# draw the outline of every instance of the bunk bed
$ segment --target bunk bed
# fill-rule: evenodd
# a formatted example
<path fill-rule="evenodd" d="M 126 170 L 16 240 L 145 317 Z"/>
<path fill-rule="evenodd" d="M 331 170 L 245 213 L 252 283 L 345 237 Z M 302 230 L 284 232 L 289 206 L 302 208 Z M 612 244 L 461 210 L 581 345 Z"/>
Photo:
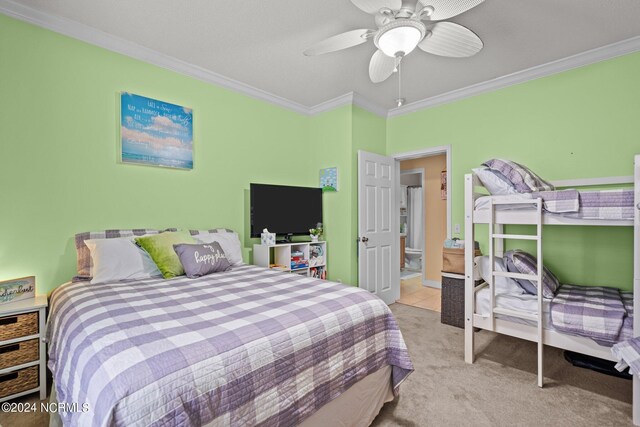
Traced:
<path fill-rule="evenodd" d="M 549 302 L 539 290 L 536 296 L 531 295 L 510 302 L 501 295 L 496 296 L 496 289 L 492 284 L 495 278 L 504 277 L 515 279 L 524 279 L 542 283 L 543 275 L 543 249 L 542 229 L 548 225 L 607 226 L 631 227 L 634 234 L 634 295 L 632 312 L 640 313 L 640 158 L 637 154 L 634 165 L 634 176 L 571 180 L 550 182 L 557 188 L 573 188 L 616 185 L 627 186 L 634 185 L 631 194 L 627 193 L 625 197 L 633 197 L 633 204 L 623 215 L 607 214 L 600 216 L 592 211 L 586 215 L 553 213 L 545 209 L 547 203 L 539 194 L 490 196 L 475 172 L 465 176 L 465 248 L 473 248 L 476 237 L 475 224 L 488 224 L 489 261 L 490 269 L 487 281 L 477 282 L 477 271 L 474 267 L 474 251 L 465 251 L 465 362 L 474 363 L 474 331 L 481 329 L 511 336 L 537 343 L 537 380 L 539 388 L 544 386 L 543 361 L 545 345 L 617 362 L 611 352 L 611 348 L 597 343 L 590 338 L 562 333 L 552 327 L 549 317 Z M 536 242 L 537 273 L 528 275 L 499 270 L 496 263 L 498 257 L 504 256 L 504 241 L 509 240 L 527 240 Z M 640 380 L 638 375 L 633 376 L 633 425 L 640 425 Z M 535 225 L 536 234 L 506 234 L 504 225 Z M 625 336 L 640 337 L 640 316 L 634 316 Z"/>

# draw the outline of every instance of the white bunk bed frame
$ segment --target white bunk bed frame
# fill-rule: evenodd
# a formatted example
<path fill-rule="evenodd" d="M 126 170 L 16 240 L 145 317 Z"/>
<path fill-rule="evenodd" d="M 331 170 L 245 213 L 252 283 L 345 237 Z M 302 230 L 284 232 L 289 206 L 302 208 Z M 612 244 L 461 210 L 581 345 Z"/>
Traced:
<path fill-rule="evenodd" d="M 535 315 L 516 310 L 511 310 L 495 306 L 495 290 L 491 283 L 497 276 L 541 282 L 543 269 L 542 230 L 544 225 L 617 226 L 634 227 L 634 312 L 633 333 L 635 338 L 640 335 L 640 155 L 635 155 L 634 176 L 571 180 L 551 182 L 556 187 L 574 187 L 634 184 L 634 220 L 625 221 L 589 220 L 570 218 L 544 213 L 542 199 L 528 200 L 515 203 L 490 199 L 489 209 L 475 211 L 475 201 L 479 197 L 488 195 L 475 192 L 476 187 L 484 187 L 474 172 L 465 176 L 465 248 L 474 248 L 475 234 L 475 224 L 488 224 L 489 232 L 489 253 L 491 270 L 489 283 L 476 284 L 474 273 L 474 250 L 465 250 L 465 363 L 474 363 L 474 327 L 538 343 L 538 370 L 537 380 L 539 388 L 544 386 L 543 363 L 544 345 L 550 346 L 609 360 L 615 360 L 609 348 L 599 345 L 591 339 L 569 335 L 543 328 L 543 304 L 542 293 L 538 291 L 538 309 Z M 537 241 L 537 275 L 528 275 L 495 271 L 495 258 L 503 256 L 505 239 Z M 475 294 L 485 287 L 490 287 L 490 316 L 486 317 L 475 313 Z M 640 378 L 637 374 L 633 378 L 633 424 L 640 426 Z M 536 234 L 526 235 L 504 234 L 504 226 L 513 224 L 536 225 Z M 516 210 L 495 210 L 499 204 L 523 204 L 534 205 L 536 209 Z M 535 322 L 536 326 L 510 321 L 503 318 L 496 318 L 497 315 L 524 319 Z"/>

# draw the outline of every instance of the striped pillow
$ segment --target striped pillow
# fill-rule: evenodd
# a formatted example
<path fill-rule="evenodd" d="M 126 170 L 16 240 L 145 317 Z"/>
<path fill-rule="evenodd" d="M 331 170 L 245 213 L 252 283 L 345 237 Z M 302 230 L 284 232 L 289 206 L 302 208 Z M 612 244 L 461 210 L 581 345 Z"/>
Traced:
<path fill-rule="evenodd" d="M 537 275 L 537 258 L 521 250 L 510 250 L 505 253 L 504 258 L 509 272 L 534 275 Z M 560 282 L 550 270 L 543 266 L 543 274 L 542 281 L 544 298 L 553 298 L 560 286 Z M 532 281 L 521 279 L 515 279 L 518 284 L 525 292 L 533 295 L 537 295 L 538 288 L 537 281 Z"/>
<path fill-rule="evenodd" d="M 233 230 L 224 228 L 217 228 L 219 229 L 199 230 L 188 230 L 191 235 L 192 236 L 196 236 L 209 234 L 216 233 L 235 233 Z"/>
<path fill-rule="evenodd" d="M 509 160 L 497 159 L 492 159 L 483 163 L 483 165 L 495 171 L 499 172 L 508 179 L 516 190 L 521 193 L 527 193 L 543 191 L 554 191 L 554 186 L 541 178 L 525 166 Z"/>
<path fill-rule="evenodd" d="M 77 256 L 77 275 L 71 280 L 74 282 L 92 280 L 92 261 L 89 249 L 85 243 L 86 240 L 97 239 L 105 239 L 127 237 L 141 236 L 151 234 L 157 234 L 163 231 L 176 231 L 176 229 L 159 230 L 153 229 L 116 229 L 93 232 L 83 232 L 75 235 L 75 244 Z"/>

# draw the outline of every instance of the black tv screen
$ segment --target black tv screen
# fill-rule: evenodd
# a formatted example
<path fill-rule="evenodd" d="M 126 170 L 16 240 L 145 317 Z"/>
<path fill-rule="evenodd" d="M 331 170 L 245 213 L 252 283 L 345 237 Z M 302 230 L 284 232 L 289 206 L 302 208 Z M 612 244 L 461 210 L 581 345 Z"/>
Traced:
<path fill-rule="evenodd" d="M 259 237 L 263 229 L 267 228 L 269 232 L 281 235 L 309 235 L 309 228 L 314 228 L 322 219 L 322 190 L 318 188 L 285 186 L 251 183 L 250 187 L 251 221 L 251 237 Z"/>

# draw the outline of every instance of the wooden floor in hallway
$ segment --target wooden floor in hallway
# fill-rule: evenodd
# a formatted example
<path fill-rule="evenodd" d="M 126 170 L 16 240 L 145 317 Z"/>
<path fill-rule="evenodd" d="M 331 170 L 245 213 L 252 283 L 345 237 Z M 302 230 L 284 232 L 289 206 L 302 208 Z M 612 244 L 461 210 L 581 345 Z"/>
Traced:
<path fill-rule="evenodd" d="M 441 310 L 441 290 L 439 289 L 423 286 L 422 281 L 422 277 L 418 276 L 410 279 L 401 280 L 401 294 L 400 299 L 396 302 L 403 304 L 419 308 L 440 312 Z"/>

